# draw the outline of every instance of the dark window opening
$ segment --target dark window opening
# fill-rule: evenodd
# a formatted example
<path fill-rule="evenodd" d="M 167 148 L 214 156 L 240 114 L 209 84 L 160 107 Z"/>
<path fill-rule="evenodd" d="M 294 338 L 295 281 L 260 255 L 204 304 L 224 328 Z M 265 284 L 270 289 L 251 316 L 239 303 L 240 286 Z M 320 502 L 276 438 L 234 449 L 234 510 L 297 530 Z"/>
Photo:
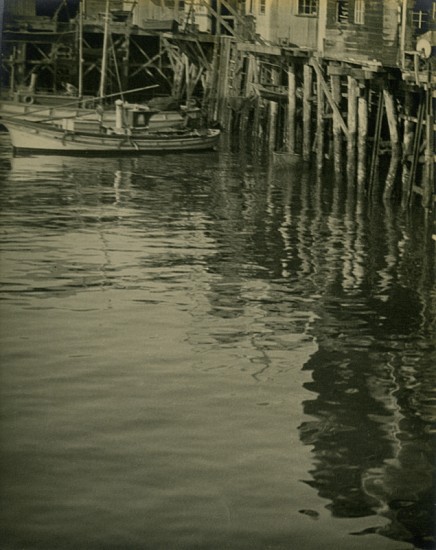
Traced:
<path fill-rule="evenodd" d="M 349 1 L 347 0 L 337 0 L 337 22 L 342 23 L 348 23 L 349 19 Z"/>

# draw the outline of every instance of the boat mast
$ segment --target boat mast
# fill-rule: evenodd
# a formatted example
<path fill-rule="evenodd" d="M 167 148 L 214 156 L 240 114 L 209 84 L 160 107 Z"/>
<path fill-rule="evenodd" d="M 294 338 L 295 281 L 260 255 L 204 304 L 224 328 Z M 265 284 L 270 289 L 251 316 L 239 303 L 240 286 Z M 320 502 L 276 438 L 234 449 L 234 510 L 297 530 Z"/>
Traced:
<path fill-rule="evenodd" d="M 107 53 L 108 45 L 109 23 L 109 4 L 110 0 L 106 0 L 105 19 L 104 31 L 102 60 L 101 73 L 100 85 L 99 92 L 99 98 L 102 99 L 105 93 L 105 85 L 107 65 Z"/>
<path fill-rule="evenodd" d="M 83 0 L 79 0 L 79 38 L 78 36 L 79 43 L 79 64 L 78 71 L 79 69 L 78 76 L 78 95 L 80 100 L 83 95 L 83 10 Z"/>

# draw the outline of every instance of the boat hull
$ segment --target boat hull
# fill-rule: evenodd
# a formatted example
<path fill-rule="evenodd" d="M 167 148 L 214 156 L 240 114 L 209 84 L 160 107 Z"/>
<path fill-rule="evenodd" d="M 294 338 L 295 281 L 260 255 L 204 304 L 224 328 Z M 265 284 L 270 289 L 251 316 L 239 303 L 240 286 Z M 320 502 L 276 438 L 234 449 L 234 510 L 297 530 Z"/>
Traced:
<path fill-rule="evenodd" d="M 13 148 L 16 153 L 38 153 L 63 155 L 68 154 L 126 154 L 156 153 L 170 151 L 197 151 L 214 149 L 218 145 L 220 130 L 215 130 L 176 132 L 145 132 L 137 135 L 109 134 L 94 134 L 83 132 L 72 132 L 39 123 L 20 121 L 3 121 L 9 132 Z"/>

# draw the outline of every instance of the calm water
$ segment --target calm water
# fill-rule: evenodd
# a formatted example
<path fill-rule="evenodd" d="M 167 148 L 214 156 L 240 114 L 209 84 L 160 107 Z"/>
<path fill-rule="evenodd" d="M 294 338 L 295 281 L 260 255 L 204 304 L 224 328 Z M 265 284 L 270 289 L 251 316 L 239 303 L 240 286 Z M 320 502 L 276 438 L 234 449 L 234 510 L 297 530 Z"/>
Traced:
<path fill-rule="evenodd" d="M 408 217 L 389 207 L 372 208 L 348 191 L 346 182 L 333 185 L 329 176 L 320 179 L 298 165 L 286 168 L 251 162 L 248 157 L 226 153 L 98 160 L 54 157 L 10 158 L 8 137 L 0 136 L 1 325 L 1 548 L 11 550 L 115 549 L 312 550 L 348 549 L 393 550 L 433 548 L 434 512 L 434 443 L 436 411 L 434 243 L 428 238 L 420 209 Z"/>

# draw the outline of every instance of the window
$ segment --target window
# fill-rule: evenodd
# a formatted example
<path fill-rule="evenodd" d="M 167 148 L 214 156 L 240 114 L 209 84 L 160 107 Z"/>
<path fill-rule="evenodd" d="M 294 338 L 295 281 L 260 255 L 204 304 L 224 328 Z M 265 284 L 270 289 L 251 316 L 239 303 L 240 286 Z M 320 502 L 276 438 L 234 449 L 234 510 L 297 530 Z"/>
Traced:
<path fill-rule="evenodd" d="M 298 15 L 306 15 L 313 16 L 317 15 L 318 9 L 318 0 L 298 0 Z"/>
<path fill-rule="evenodd" d="M 349 4 L 348 0 L 337 0 L 337 22 L 342 23 L 347 23 L 349 18 Z"/>
<path fill-rule="evenodd" d="M 355 0 L 354 21 L 355 24 L 359 24 L 363 25 L 364 24 L 365 14 L 365 5 L 364 0 Z"/>
<path fill-rule="evenodd" d="M 425 11 L 419 10 L 420 11 L 416 11 L 412 12 L 412 18 L 413 24 L 416 29 L 423 30 L 427 30 L 427 27 L 429 19 L 429 13 Z"/>
<path fill-rule="evenodd" d="M 259 9 L 259 13 L 261 14 L 265 14 L 266 10 L 266 0 L 260 0 Z"/>

